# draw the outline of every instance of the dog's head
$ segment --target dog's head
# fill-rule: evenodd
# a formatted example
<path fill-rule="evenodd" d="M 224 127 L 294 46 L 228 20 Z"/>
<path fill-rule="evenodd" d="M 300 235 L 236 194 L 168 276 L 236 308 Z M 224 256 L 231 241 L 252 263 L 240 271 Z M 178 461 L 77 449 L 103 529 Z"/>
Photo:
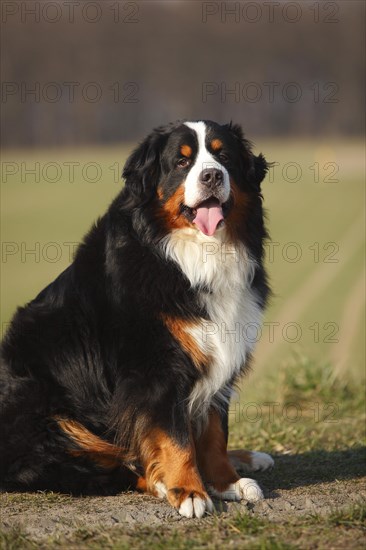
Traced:
<path fill-rule="evenodd" d="M 127 161 L 123 173 L 126 183 L 126 190 L 140 204 L 153 203 L 165 225 L 167 230 L 179 229 L 189 227 L 210 236 L 226 226 L 234 231 L 246 209 L 255 196 L 260 201 L 260 184 L 267 172 L 267 163 L 262 155 L 254 156 L 249 143 L 244 137 L 240 127 L 232 124 L 220 125 L 211 121 L 198 121 L 196 122 L 179 122 L 155 129 L 132 154 Z"/>

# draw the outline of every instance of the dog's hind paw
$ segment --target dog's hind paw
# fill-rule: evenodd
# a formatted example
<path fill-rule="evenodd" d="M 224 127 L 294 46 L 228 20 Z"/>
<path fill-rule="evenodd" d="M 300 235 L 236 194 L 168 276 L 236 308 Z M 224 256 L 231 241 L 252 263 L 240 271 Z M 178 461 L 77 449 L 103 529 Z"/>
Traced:
<path fill-rule="evenodd" d="M 255 480 L 248 478 L 241 478 L 236 482 L 231 484 L 223 491 L 219 491 L 212 488 L 211 487 L 209 491 L 211 495 L 222 500 L 237 501 L 245 500 L 248 502 L 256 502 L 263 499 L 263 494 L 261 489 Z"/>
<path fill-rule="evenodd" d="M 237 471 L 251 472 L 268 470 L 274 468 L 274 460 L 269 454 L 261 452 L 253 451 L 237 450 L 227 452 L 231 463 Z"/>

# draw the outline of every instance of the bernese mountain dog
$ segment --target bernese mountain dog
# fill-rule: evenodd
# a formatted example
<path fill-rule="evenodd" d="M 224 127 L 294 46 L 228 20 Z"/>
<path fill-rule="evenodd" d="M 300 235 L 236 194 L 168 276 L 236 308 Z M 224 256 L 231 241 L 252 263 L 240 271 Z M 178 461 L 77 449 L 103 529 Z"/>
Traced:
<path fill-rule="evenodd" d="M 72 264 L 32 301 L 18 309 L 2 342 L 0 373 L 0 488 L 7 491 L 48 490 L 78 494 L 113 494 L 126 489 L 145 491 L 166 499 L 183 517 L 201 517 L 214 509 L 210 496 L 223 499 L 255 501 L 264 496 L 255 480 L 240 477 L 237 472 L 270 468 L 274 462 L 268 454 L 241 450 L 227 452 L 228 408 L 233 386 L 248 369 L 258 328 L 269 291 L 263 260 L 265 229 L 260 186 L 268 167 L 263 155 L 255 156 L 239 125 L 202 121 L 181 121 L 157 128 L 134 150 L 123 168 L 125 186 L 80 244 Z"/>

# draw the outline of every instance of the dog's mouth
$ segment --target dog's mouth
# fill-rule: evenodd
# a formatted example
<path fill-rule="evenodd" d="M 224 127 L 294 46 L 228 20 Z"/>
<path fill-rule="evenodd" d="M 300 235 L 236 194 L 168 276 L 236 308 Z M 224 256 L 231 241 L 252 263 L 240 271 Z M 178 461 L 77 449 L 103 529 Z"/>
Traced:
<path fill-rule="evenodd" d="M 182 210 L 184 215 L 188 218 L 190 222 L 195 224 L 202 233 L 208 236 L 212 236 L 218 228 L 222 227 L 225 222 L 224 220 L 226 212 L 226 203 L 221 203 L 216 197 L 211 197 L 199 203 L 193 208 L 184 205 Z"/>

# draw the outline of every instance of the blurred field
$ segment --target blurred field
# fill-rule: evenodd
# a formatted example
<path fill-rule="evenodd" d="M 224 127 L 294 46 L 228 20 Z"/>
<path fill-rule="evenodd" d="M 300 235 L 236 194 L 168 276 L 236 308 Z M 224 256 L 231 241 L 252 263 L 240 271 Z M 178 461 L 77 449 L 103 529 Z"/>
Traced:
<path fill-rule="evenodd" d="M 297 142 L 273 141 L 259 143 L 268 160 L 278 163 L 262 185 L 272 243 L 267 246 L 267 262 L 274 293 L 258 343 L 254 378 L 267 368 L 273 371 L 293 357 L 305 356 L 311 359 L 331 362 L 338 373 L 359 374 L 363 369 L 365 359 L 364 338 L 365 325 L 364 246 L 365 211 L 363 143 L 356 141 Z M 74 244 L 79 242 L 94 220 L 102 214 L 121 186 L 120 175 L 124 161 L 131 147 L 124 145 L 117 147 L 61 150 L 9 151 L 3 156 L 1 203 L 2 216 L 1 227 L 2 252 L 1 275 L 1 322 L 4 330 L 16 307 L 28 301 L 69 264 Z"/>

